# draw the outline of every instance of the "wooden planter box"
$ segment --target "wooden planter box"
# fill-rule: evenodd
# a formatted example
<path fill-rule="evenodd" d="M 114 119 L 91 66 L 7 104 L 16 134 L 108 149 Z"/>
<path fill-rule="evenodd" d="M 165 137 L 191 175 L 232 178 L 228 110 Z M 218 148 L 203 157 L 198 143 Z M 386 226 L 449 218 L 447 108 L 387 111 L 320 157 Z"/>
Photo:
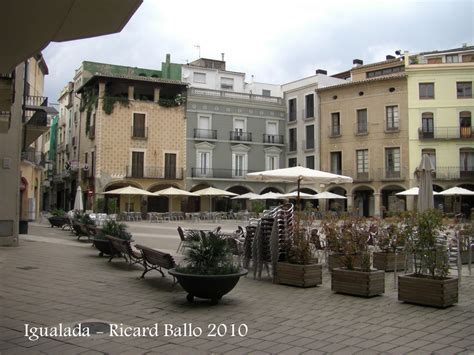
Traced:
<path fill-rule="evenodd" d="M 340 262 L 340 258 L 344 255 L 342 254 L 330 254 L 328 260 L 328 265 L 329 271 L 332 271 L 333 269 L 342 267 L 342 265 Z M 360 255 L 356 255 L 355 265 L 356 267 L 360 267 L 361 265 Z"/>
<path fill-rule="evenodd" d="M 433 279 L 428 276 L 416 277 L 412 274 L 408 275 L 403 275 L 398 277 L 398 300 L 415 304 L 445 308 L 458 302 L 458 278 L 452 277 L 442 280 Z"/>
<path fill-rule="evenodd" d="M 390 272 L 395 270 L 395 252 L 373 252 L 373 267 L 379 270 L 390 271 Z M 398 254 L 396 259 L 397 268 L 396 266 L 397 271 L 404 270 L 405 266 L 405 254 Z"/>
<path fill-rule="evenodd" d="M 284 262 L 278 262 L 276 270 L 276 282 L 283 284 L 301 287 L 311 287 L 316 286 L 322 284 L 322 264 L 312 264 L 306 265 L 292 264 Z"/>
<path fill-rule="evenodd" d="M 373 270 L 369 272 L 366 272 L 358 270 L 350 270 L 338 268 L 334 268 L 331 274 L 331 289 L 335 292 L 366 297 L 371 297 L 382 294 L 384 293 L 385 279 L 385 273 L 381 270 Z"/>

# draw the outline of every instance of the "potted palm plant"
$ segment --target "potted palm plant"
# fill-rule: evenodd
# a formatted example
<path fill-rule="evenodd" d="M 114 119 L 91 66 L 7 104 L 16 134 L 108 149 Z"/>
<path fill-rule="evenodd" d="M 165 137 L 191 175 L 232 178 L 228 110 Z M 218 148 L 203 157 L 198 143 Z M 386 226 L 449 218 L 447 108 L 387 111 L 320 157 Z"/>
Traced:
<path fill-rule="evenodd" d="M 373 265 L 375 269 L 387 271 L 404 270 L 405 266 L 405 253 L 400 252 L 404 246 L 404 236 L 403 227 L 399 225 L 394 219 L 393 223 L 385 223 L 380 220 L 379 229 L 375 243 L 379 251 L 373 252 Z"/>
<path fill-rule="evenodd" d="M 453 276 L 449 276 L 449 261 L 447 245 L 447 241 L 441 233 L 443 231 L 442 216 L 440 211 L 432 209 L 419 213 L 413 213 L 405 219 L 406 231 L 406 251 L 413 255 L 414 265 L 414 273 L 407 275 L 400 275 L 398 278 L 398 299 L 404 302 L 437 307 L 444 308 L 454 304 L 458 302 L 458 278 Z"/>
<path fill-rule="evenodd" d="M 334 292 L 367 297 L 371 297 L 384 293 L 385 275 L 384 270 L 375 270 L 371 268 L 370 252 L 369 247 L 370 241 L 378 234 L 378 225 L 367 220 L 361 217 L 352 217 L 337 226 L 337 232 L 340 236 L 343 253 L 340 259 L 342 267 L 333 269 L 331 275 L 331 288 Z M 359 260 L 360 266 L 357 265 Z"/>
<path fill-rule="evenodd" d="M 190 244 L 185 253 L 185 264 L 180 265 L 173 269 L 169 270 L 169 273 L 174 276 L 185 291 L 188 292 L 187 300 L 192 303 L 195 297 L 202 298 L 211 300 L 211 304 L 217 304 L 222 297 L 233 289 L 238 282 L 240 278 L 249 272 L 245 269 L 241 269 L 233 263 L 232 254 L 228 246 L 227 240 L 218 232 L 210 232 L 198 231 L 198 235 L 194 235 L 190 238 L 197 241 Z"/>
<path fill-rule="evenodd" d="M 106 220 L 101 229 L 98 229 L 96 235 L 92 240 L 94 245 L 100 252 L 100 256 L 106 255 L 110 255 L 110 256 L 119 254 L 119 251 L 115 250 L 112 246 L 110 242 L 106 237 L 107 235 L 111 236 L 125 240 L 132 240 L 132 236 L 127 230 L 127 225 L 113 220 Z"/>
<path fill-rule="evenodd" d="M 322 265 L 318 264 L 318 260 L 313 253 L 313 241 L 311 233 L 313 222 L 312 214 L 306 213 L 295 217 L 301 220 L 295 224 L 295 230 L 292 238 L 286 241 L 284 246 L 285 252 L 282 254 L 286 256 L 284 260 L 278 261 L 276 265 L 276 276 L 275 281 L 281 284 L 303 287 L 312 287 L 322 284 Z"/>

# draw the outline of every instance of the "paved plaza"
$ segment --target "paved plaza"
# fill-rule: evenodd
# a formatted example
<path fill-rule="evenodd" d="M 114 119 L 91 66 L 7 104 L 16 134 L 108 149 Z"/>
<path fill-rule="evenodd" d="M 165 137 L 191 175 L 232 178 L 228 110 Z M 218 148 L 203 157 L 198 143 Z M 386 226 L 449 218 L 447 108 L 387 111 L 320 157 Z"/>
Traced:
<path fill-rule="evenodd" d="M 0 248 L 1 298 L 0 354 L 101 354 L 221 354 L 275 354 L 323 353 L 346 354 L 401 353 L 474 354 L 474 276 L 470 276 L 465 267 L 458 304 L 445 310 L 406 304 L 398 302 L 392 273 L 387 273 L 384 296 L 368 299 L 331 293 L 330 275 L 324 270 L 322 287 L 306 289 L 272 284 L 269 278 L 254 280 L 251 274 L 241 280 L 235 289 L 214 306 L 203 300 L 188 304 L 185 293 L 179 286 L 173 286 L 170 275 L 164 278 L 157 272 L 149 272 L 144 279 L 139 279 L 142 268 L 137 265 L 130 267 L 118 257 L 109 263 L 87 242 L 80 242 L 68 232 L 37 224 L 30 224 L 29 235 L 22 235 L 19 248 Z M 25 323 L 31 331 L 34 327 L 58 327 L 60 323 L 65 327 L 92 321 L 110 323 L 122 327 L 151 327 L 158 323 L 158 336 L 123 337 L 106 334 L 87 337 L 63 337 L 47 336 L 31 342 L 25 335 Z M 176 230 L 177 223 L 130 223 L 130 230 L 138 243 L 175 253 L 179 240 Z M 223 231 L 233 231 L 239 223 L 226 221 L 221 223 Z M 197 228 L 212 229 L 215 224 L 200 223 Z M 195 335 L 202 329 L 200 337 L 188 334 L 191 328 Z"/>

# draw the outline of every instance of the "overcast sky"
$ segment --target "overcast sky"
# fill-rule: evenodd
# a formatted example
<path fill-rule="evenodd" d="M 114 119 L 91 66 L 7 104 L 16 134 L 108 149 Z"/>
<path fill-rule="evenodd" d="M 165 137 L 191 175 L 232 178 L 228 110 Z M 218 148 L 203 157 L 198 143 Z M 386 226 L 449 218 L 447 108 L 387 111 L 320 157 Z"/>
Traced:
<path fill-rule="evenodd" d="M 393 0 L 389 1 L 375 0 L 332 1 L 298 0 L 289 1 L 273 0 L 221 0 L 179 1 L 145 0 L 121 33 L 89 39 L 62 43 L 52 43 L 43 51 L 50 73 L 45 80 L 45 94 L 50 98 L 50 102 L 56 102 L 60 91 L 74 76 L 74 71 L 85 60 L 155 69 L 159 69 L 167 53 L 171 53 L 171 62 L 184 63 L 197 59 L 199 55 L 196 45 L 200 45 L 201 57 L 219 59 L 224 52 L 227 69 L 247 73 L 247 81 L 253 73 L 256 81 L 277 84 L 281 84 L 314 74 L 316 69 L 326 69 L 329 75 L 349 69 L 354 58 L 362 59 L 366 63 L 383 60 L 387 54 L 392 54 L 398 49 L 416 52 L 460 47 L 463 43 L 474 44 L 474 0 L 437 0 L 425 1 Z"/>

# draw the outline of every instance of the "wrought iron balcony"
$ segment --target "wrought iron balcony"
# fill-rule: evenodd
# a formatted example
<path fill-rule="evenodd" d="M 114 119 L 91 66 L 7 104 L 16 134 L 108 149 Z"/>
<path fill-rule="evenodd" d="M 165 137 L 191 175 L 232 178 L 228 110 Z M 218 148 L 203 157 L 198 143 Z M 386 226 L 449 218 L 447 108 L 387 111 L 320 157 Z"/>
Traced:
<path fill-rule="evenodd" d="M 307 151 L 310 150 L 314 150 L 315 148 L 315 141 L 314 139 L 312 140 L 303 140 L 302 143 L 302 149 Z"/>
<path fill-rule="evenodd" d="M 208 139 L 217 139 L 217 130 L 209 129 L 194 129 L 194 138 L 207 140 Z"/>
<path fill-rule="evenodd" d="M 148 137 L 148 127 L 137 127 L 131 126 L 131 136 L 133 139 L 137 139 L 146 140 Z"/>
<path fill-rule="evenodd" d="M 342 126 L 340 125 L 333 125 L 329 127 L 329 137 L 340 137 L 342 134 Z"/>
<path fill-rule="evenodd" d="M 433 178 L 437 180 L 466 180 L 464 179 L 473 180 L 474 178 L 474 168 L 466 167 L 439 167 L 437 166 L 433 175 Z"/>
<path fill-rule="evenodd" d="M 142 167 L 132 166 L 126 166 L 126 177 L 129 178 L 159 179 L 179 179 L 177 180 L 183 179 L 183 168 L 178 168 L 160 167 L 146 166 Z"/>
<path fill-rule="evenodd" d="M 428 139 L 445 140 L 460 139 L 464 140 L 465 139 L 470 140 L 474 139 L 474 135 L 472 131 L 472 127 L 468 126 L 469 127 L 437 127 L 432 130 L 424 130 L 420 127 L 418 131 L 420 140 Z"/>
<path fill-rule="evenodd" d="M 314 109 L 304 109 L 303 108 L 302 113 L 303 120 L 305 120 L 309 121 L 314 119 L 315 117 L 315 113 Z"/>
<path fill-rule="evenodd" d="M 231 179 L 245 179 L 247 173 L 256 172 L 255 170 L 235 169 L 221 169 L 207 168 L 202 167 L 198 168 L 191 168 L 191 176 L 194 178 L 210 178 Z"/>
<path fill-rule="evenodd" d="M 242 141 L 251 142 L 252 140 L 252 133 L 250 132 L 231 131 L 230 131 L 230 140 L 233 141 Z"/>
<path fill-rule="evenodd" d="M 284 144 L 284 142 L 283 135 L 279 135 L 263 134 L 263 143 L 272 144 Z"/>

